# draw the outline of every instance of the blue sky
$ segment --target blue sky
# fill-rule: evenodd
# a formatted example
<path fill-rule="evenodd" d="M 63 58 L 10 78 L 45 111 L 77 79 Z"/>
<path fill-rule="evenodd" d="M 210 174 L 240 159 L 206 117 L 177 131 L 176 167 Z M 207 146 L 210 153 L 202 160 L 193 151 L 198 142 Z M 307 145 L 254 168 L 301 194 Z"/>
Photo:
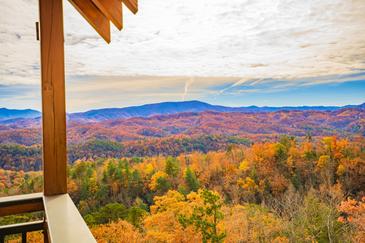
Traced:
<path fill-rule="evenodd" d="M 323 84 L 300 87 L 294 87 L 282 90 L 262 92 L 252 92 L 234 95 L 229 94 L 220 96 L 218 103 L 229 105 L 234 105 L 238 100 L 242 104 L 248 105 L 254 100 L 254 104 L 260 106 L 294 106 L 309 105 L 313 106 L 318 105 L 333 105 L 340 106 L 348 104 L 360 104 L 365 102 L 364 93 L 365 95 L 365 78 L 364 80 L 340 83 L 335 83 Z M 208 97 L 207 102 L 214 102 L 214 99 L 209 99 Z M 269 85 L 267 89 L 270 89 Z"/>
<path fill-rule="evenodd" d="M 69 112 L 82 111 L 90 109 L 108 107 L 122 107 L 141 104 L 168 101 L 199 100 L 213 104 L 217 104 L 229 106 L 247 106 L 251 105 L 264 106 L 277 106 L 328 105 L 342 106 L 349 104 L 360 104 L 365 102 L 365 77 L 347 82 L 333 82 L 318 84 L 291 85 L 287 86 L 284 81 L 270 80 L 252 85 L 239 85 L 225 91 L 235 82 L 229 81 L 224 85 L 216 86 L 212 85 L 205 88 L 194 87 L 194 83 L 189 88 L 185 94 L 185 80 L 190 78 L 182 77 L 177 83 L 175 77 L 163 77 L 163 79 L 173 80 L 175 84 L 180 83 L 180 85 L 167 85 L 153 88 L 154 84 L 161 77 L 144 77 L 142 78 L 151 81 L 148 87 L 153 87 L 147 90 L 134 89 L 129 89 L 127 94 L 124 94 L 125 90 L 124 85 L 118 85 L 135 81 L 135 76 L 130 79 L 123 77 L 123 81 L 109 81 L 110 87 L 107 85 L 102 89 L 98 86 L 99 78 L 91 77 L 86 78 L 74 77 L 70 77 L 69 80 L 78 80 L 68 82 L 68 87 L 80 87 L 76 89 L 71 88 L 67 93 L 67 107 L 76 107 L 78 108 L 72 110 L 68 109 Z M 17 108 L 32 108 L 39 109 L 40 105 L 40 87 L 36 85 L 0 86 L 0 100 L 7 100 L 10 102 L 4 107 Z M 78 107 L 77 104 L 84 104 Z M 106 79 L 104 76 L 100 79 Z M 92 84 L 96 84 L 94 88 Z"/>
<path fill-rule="evenodd" d="M 67 108 L 70 112 L 106 107 L 119 107 L 165 101 L 200 100 L 215 104 L 235 106 L 257 105 L 261 106 L 334 105 L 359 104 L 365 102 L 365 32 L 363 28 L 365 21 L 365 2 L 361 0 L 233 0 L 229 1 L 213 0 L 153 0 L 139 0 L 139 14 L 124 13 L 124 29 L 120 32 L 113 28 L 111 45 L 106 44 L 68 2 L 64 0 L 64 7 Z M 24 0 L 14 1 L 0 0 L 2 11 L 0 18 L 0 107 L 40 109 L 39 43 L 35 39 L 34 23 L 38 20 L 38 0 Z"/>

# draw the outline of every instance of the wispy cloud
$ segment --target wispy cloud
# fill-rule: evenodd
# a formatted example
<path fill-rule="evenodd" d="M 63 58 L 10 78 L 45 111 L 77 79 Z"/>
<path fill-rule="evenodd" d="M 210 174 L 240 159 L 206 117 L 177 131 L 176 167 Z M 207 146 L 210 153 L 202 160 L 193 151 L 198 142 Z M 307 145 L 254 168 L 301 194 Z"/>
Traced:
<path fill-rule="evenodd" d="M 365 21 L 365 2 L 361 0 L 324 0 L 320 1 L 280 0 L 235 0 L 224 2 L 217 0 L 172 0 L 168 1 L 160 0 L 151 1 L 141 0 L 139 15 L 133 16 L 126 11 L 125 18 L 125 29 L 121 32 L 112 30 L 112 43 L 107 45 L 66 0 L 65 3 L 66 71 L 71 75 L 122 75 L 215 76 L 242 77 L 242 79 L 296 79 L 305 77 L 342 74 L 365 68 L 365 32 L 363 28 Z M 1 46 L 2 78 L 3 82 L 38 83 L 37 70 L 32 70 L 33 66 L 38 63 L 39 53 L 38 43 L 35 39 L 34 22 L 38 20 L 37 0 L 24 0 L 14 1 L 0 0 L 2 11 L 0 26 L 1 30 L 0 42 Z"/>
<path fill-rule="evenodd" d="M 182 101 L 185 93 L 185 100 L 200 100 L 217 104 L 222 104 L 234 106 L 247 105 L 296 105 L 300 104 L 325 105 L 338 105 L 362 103 L 365 99 L 365 77 L 357 75 L 344 75 L 339 83 L 334 77 L 316 77 L 321 81 L 316 84 L 313 80 L 277 80 L 273 79 L 249 80 L 234 87 L 231 86 L 240 78 L 232 77 L 197 77 L 189 78 L 181 76 L 91 76 L 68 76 L 66 85 L 67 95 L 67 112 L 81 111 L 92 109 L 110 107 L 121 107 L 166 101 Z M 40 109 L 40 87 L 35 85 L 14 84 L 16 85 L 0 85 L 0 107 L 21 108 L 33 108 Z M 299 94 L 289 99 L 285 98 L 294 94 Z M 343 83 L 345 79 L 349 80 Z"/>
<path fill-rule="evenodd" d="M 145 102 L 151 102 L 166 99 L 180 100 L 193 99 L 218 99 L 234 93 L 247 94 L 257 92 L 279 92 L 297 87 L 306 87 L 329 83 L 342 83 L 364 79 L 365 61 L 365 0 L 233 0 L 229 1 L 213 0 L 153 0 L 140 0 L 139 5 L 140 9 L 136 17 L 125 10 L 124 20 L 125 26 L 122 32 L 112 29 L 112 43 L 108 46 L 67 1 L 64 1 L 65 42 L 68 101 L 70 109 L 79 110 L 86 106 L 91 107 L 107 106 L 108 98 L 113 105 L 139 103 L 133 97 L 146 97 Z M 39 64 L 39 43 L 36 39 L 34 22 L 38 21 L 38 0 L 20 0 L 16 1 L 0 0 L 2 11 L 0 18 L 0 83 L 12 86 L 40 85 Z"/>
<path fill-rule="evenodd" d="M 188 94 L 189 87 L 194 83 L 194 77 L 190 77 L 185 83 L 184 90 L 184 92 L 182 96 L 182 100 L 185 101 L 186 97 Z"/>
<path fill-rule="evenodd" d="M 258 92 L 275 92 L 292 89 L 293 88 L 298 88 L 306 86 L 311 86 L 327 84 L 332 84 L 348 82 L 359 81 L 365 81 L 365 72 L 358 72 L 356 73 L 351 73 L 335 75 L 327 75 L 311 77 L 300 78 L 294 79 L 275 79 L 271 78 L 263 79 L 248 79 L 250 80 L 242 79 L 234 82 L 227 87 L 222 88 L 219 92 L 221 94 L 225 92 L 235 92 L 238 90 L 243 93 L 243 90 L 248 88 L 252 90 L 253 89 Z"/>

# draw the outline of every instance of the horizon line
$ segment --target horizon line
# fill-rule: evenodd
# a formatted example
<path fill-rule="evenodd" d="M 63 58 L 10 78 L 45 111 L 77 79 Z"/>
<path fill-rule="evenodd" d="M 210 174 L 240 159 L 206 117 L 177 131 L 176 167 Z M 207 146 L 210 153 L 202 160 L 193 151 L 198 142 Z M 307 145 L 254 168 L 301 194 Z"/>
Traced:
<path fill-rule="evenodd" d="M 206 104 L 214 106 L 219 106 L 231 108 L 245 108 L 249 107 L 266 108 L 270 107 L 271 108 L 293 108 L 314 107 L 335 107 L 339 108 L 349 106 L 359 106 L 365 104 L 365 101 L 358 104 L 333 105 L 308 105 L 302 104 L 304 105 L 291 106 L 293 105 L 273 106 L 266 105 L 264 106 L 260 106 L 252 104 L 250 105 L 234 106 L 230 106 L 219 104 L 215 104 L 199 100 L 189 100 L 183 101 L 179 100 L 181 101 L 164 101 L 152 103 L 146 103 L 138 105 L 125 106 L 117 107 L 106 107 L 94 108 L 88 109 L 81 111 L 66 112 L 66 114 L 70 114 L 81 113 L 98 110 L 109 109 L 121 109 L 135 107 L 139 107 L 149 105 L 154 105 L 168 103 L 186 103 L 197 102 Z M 41 110 L 31 108 L 17 109 L 6 107 L 0 107 L 0 109 L 14 110 L 23 111 L 27 110 L 36 111 L 41 113 Z"/>

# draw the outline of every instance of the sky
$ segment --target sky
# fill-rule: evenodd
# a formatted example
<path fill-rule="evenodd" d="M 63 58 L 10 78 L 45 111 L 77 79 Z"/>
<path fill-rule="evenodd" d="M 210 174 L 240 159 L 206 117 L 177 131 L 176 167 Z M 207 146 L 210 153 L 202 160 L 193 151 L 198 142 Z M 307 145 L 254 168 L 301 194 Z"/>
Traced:
<path fill-rule="evenodd" d="M 124 28 L 120 32 L 113 26 L 111 44 L 106 44 L 73 7 L 68 1 L 64 0 L 66 90 L 67 111 L 72 112 L 107 107 L 121 107 L 166 101 L 201 100 L 209 103 L 231 106 L 244 106 L 253 105 L 264 106 L 335 105 L 358 104 L 365 102 L 365 0 L 223 0 L 139 0 L 139 13 L 133 15 L 124 7 Z M 38 19 L 38 0 L 0 0 L 1 9 L 0 22 L 0 107 L 41 109 L 40 87 L 39 44 L 35 36 L 35 23 Z"/>

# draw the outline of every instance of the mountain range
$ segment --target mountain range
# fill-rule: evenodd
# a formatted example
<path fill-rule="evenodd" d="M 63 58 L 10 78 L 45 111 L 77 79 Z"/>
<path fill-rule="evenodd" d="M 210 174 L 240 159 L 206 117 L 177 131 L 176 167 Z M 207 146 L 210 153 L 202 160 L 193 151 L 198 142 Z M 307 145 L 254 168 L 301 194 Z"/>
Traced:
<path fill-rule="evenodd" d="M 138 117 L 149 117 L 155 115 L 164 115 L 175 114 L 185 112 L 204 112 L 208 111 L 219 112 L 239 112 L 250 113 L 265 112 L 288 111 L 333 111 L 348 108 L 365 108 L 365 103 L 358 105 L 336 106 L 297 106 L 271 107 L 267 106 L 263 107 L 254 106 L 236 107 L 230 107 L 217 105 L 213 105 L 199 101 L 184 101 L 180 102 L 166 102 L 127 107 L 123 108 L 109 108 L 90 110 L 85 112 L 71 113 L 68 114 L 68 120 L 85 121 L 101 121 L 114 119 Z M 42 114 L 38 111 L 29 109 L 23 110 L 19 110 L 0 108 L 0 123 L 12 123 L 14 119 L 37 118 Z"/>
<path fill-rule="evenodd" d="M 0 108 L 0 121 L 3 120 L 8 120 L 22 118 L 36 118 L 41 116 L 41 113 L 38 111 L 30 109 L 19 110 L 15 109 Z"/>
<path fill-rule="evenodd" d="M 189 109 L 195 109 L 195 112 L 187 112 L 186 106 L 180 109 L 167 108 L 164 106 L 163 115 L 156 114 L 159 110 L 149 110 L 143 109 L 139 112 L 131 113 L 120 113 L 107 116 L 102 112 L 103 116 L 91 113 L 92 115 L 76 114 L 80 117 L 72 117 L 68 120 L 67 129 L 67 135 L 69 143 L 80 143 L 94 139 L 109 140 L 117 142 L 138 141 L 149 139 L 169 138 L 173 136 L 186 136 L 191 137 L 207 135 L 234 136 L 249 138 L 253 141 L 257 141 L 282 134 L 299 137 L 308 136 L 338 136 L 342 137 L 365 136 L 365 108 L 362 106 L 332 110 L 281 110 L 270 112 L 240 112 L 204 111 L 204 106 L 198 109 L 195 105 Z M 0 121 L 0 143 L 14 143 L 28 145 L 41 144 L 41 121 L 39 117 L 31 119 L 16 119 Z M 136 117 L 126 117 L 126 114 L 131 115 Z"/>

